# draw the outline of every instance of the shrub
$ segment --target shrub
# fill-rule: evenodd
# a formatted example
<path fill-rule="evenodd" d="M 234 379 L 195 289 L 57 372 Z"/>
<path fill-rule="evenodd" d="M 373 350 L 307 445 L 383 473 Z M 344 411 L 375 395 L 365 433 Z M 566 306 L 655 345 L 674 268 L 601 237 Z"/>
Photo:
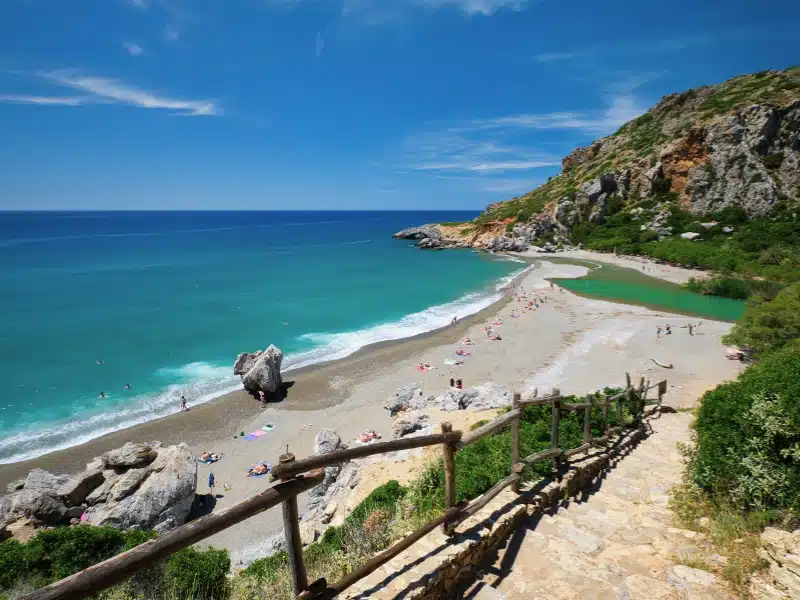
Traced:
<path fill-rule="evenodd" d="M 770 301 L 758 296 L 750 300 L 741 319 L 723 339 L 724 343 L 737 345 L 749 348 L 761 354 L 776 350 L 800 340 L 800 283 L 795 283 L 783 289 Z"/>
<path fill-rule="evenodd" d="M 765 156 L 763 160 L 765 167 L 772 170 L 780 168 L 785 156 L 781 153 L 773 153 Z"/>
<path fill-rule="evenodd" d="M 742 508 L 783 508 L 800 509 L 800 402 L 800 353 L 791 347 L 765 357 L 761 362 L 750 367 L 735 381 L 721 385 L 702 396 L 696 423 L 697 444 L 691 455 L 689 469 L 694 482 L 713 497 L 727 500 Z"/>
<path fill-rule="evenodd" d="M 270 556 L 253 561 L 243 572 L 244 575 L 249 576 L 268 583 L 274 580 L 277 576 L 279 569 L 288 565 L 288 555 L 286 551 L 282 550 L 277 553 Z M 313 546 L 318 546 L 318 544 L 312 544 L 309 549 Z"/>
<path fill-rule="evenodd" d="M 17 541 L 12 539 L 0 543 L 0 590 L 9 590 L 16 582 L 29 574 L 26 564 L 25 557 L 25 549 L 24 545 Z"/>
<path fill-rule="evenodd" d="M 376 510 L 386 510 L 393 515 L 399 502 L 405 497 L 407 490 L 395 480 L 391 480 L 372 491 L 353 511 L 345 520 L 345 524 L 354 525 L 362 525 L 369 516 Z"/>
<path fill-rule="evenodd" d="M 230 569 L 230 558 L 227 550 L 223 549 L 208 548 L 204 550 L 198 550 L 190 547 L 176 553 L 169 558 L 165 572 L 165 582 L 168 590 L 180 598 L 191 598 L 195 600 L 215 600 L 225 598 L 228 593 L 228 584 L 227 575 Z"/>
<path fill-rule="evenodd" d="M 652 184 L 652 188 L 655 195 L 665 194 L 670 191 L 672 184 L 671 180 L 667 178 L 656 178 Z"/>

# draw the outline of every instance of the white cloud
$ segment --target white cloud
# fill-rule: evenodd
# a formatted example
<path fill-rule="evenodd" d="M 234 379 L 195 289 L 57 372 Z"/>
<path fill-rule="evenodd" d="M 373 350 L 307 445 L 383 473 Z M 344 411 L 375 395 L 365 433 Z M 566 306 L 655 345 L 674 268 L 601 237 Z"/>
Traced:
<path fill-rule="evenodd" d="M 523 10 L 530 4 L 537 0 L 323 0 L 338 7 L 343 16 L 359 20 L 366 24 L 380 24 L 397 19 L 410 10 L 426 10 L 455 9 L 468 16 L 478 15 L 489 16 L 503 9 L 515 11 Z M 319 1 L 320 0 L 266 0 L 267 5 L 275 8 L 291 10 L 303 4 Z"/>
<path fill-rule="evenodd" d="M 148 1 L 146 0 L 127 0 L 127 3 L 136 8 L 144 10 L 144 9 L 148 8 Z"/>
<path fill-rule="evenodd" d="M 453 131 L 477 131 L 528 130 L 580 130 L 588 134 L 603 135 L 612 133 L 625 123 L 643 113 L 645 109 L 639 106 L 632 93 L 617 93 L 609 96 L 607 109 L 602 110 L 542 113 L 510 115 L 501 117 L 475 120 Z"/>
<path fill-rule="evenodd" d="M 405 168 L 423 172 L 434 172 L 444 174 L 454 174 L 485 175 L 510 171 L 525 171 L 540 168 L 560 165 L 560 160 L 531 149 L 522 149 L 502 144 L 498 141 L 487 139 L 483 136 L 465 135 L 451 131 L 426 133 L 408 137 L 404 143 Z"/>
<path fill-rule="evenodd" d="M 61 70 L 35 73 L 35 75 L 54 84 L 78 90 L 86 95 L 80 96 L 54 96 L 20 95 L 9 94 L 0 96 L 0 102 L 48 105 L 80 106 L 90 104 L 118 104 L 142 108 L 168 110 L 176 115 L 189 116 L 216 116 L 222 114 L 222 109 L 212 100 L 186 100 L 161 95 L 138 88 L 115 79 L 89 75 L 77 70 L 67 69 Z"/>
<path fill-rule="evenodd" d="M 315 53 L 318 58 L 321 55 L 324 49 L 325 45 L 325 41 L 322 36 L 321 32 L 317 32 L 315 40 Z"/>
<path fill-rule="evenodd" d="M 140 56 L 144 54 L 144 48 L 140 45 L 135 43 L 129 42 L 123 42 L 123 46 L 130 56 Z"/>
<path fill-rule="evenodd" d="M 413 4 L 427 8 L 434 9 L 449 7 L 456 8 L 468 15 L 481 15 L 488 16 L 502 9 L 517 11 L 524 9 L 528 4 L 528 0 L 413 0 Z"/>
<path fill-rule="evenodd" d="M 80 106 L 85 104 L 91 102 L 91 98 L 83 97 L 57 96 L 46 96 L 24 95 L 9 94 L 5 95 L 0 95 L 0 102 L 6 103 L 21 104 L 73 106 Z"/>

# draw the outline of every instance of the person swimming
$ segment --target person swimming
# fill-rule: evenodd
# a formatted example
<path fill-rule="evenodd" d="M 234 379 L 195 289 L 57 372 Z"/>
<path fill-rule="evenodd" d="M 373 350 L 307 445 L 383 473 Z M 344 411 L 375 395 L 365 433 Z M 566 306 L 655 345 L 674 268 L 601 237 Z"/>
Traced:
<path fill-rule="evenodd" d="M 131 390 L 131 388 L 130 384 L 126 384 L 124 387 L 124 390 Z"/>
<path fill-rule="evenodd" d="M 106 393 L 102 392 L 99 394 L 99 398 L 104 399 L 106 398 L 105 394 Z"/>

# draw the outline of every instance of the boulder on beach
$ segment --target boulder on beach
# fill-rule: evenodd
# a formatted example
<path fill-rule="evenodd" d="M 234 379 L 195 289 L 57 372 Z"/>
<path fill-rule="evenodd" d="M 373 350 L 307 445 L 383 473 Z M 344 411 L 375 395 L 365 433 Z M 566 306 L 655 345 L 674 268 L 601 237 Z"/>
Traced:
<path fill-rule="evenodd" d="M 443 411 L 454 411 L 467 409 L 480 410 L 496 409 L 510 406 L 512 402 L 512 394 L 508 389 L 499 384 L 489 382 L 464 390 L 452 388 L 439 397 L 435 398 L 432 404 L 437 406 Z"/>
<path fill-rule="evenodd" d="M 106 525 L 124 529 L 154 529 L 159 532 L 168 530 L 184 523 L 194 502 L 197 479 L 197 462 L 185 443 L 173 446 L 159 448 L 155 460 L 143 467 L 132 469 L 107 481 L 105 498 L 94 498 L 98 502 L 85 510 L 90 524 Z"/>
<path fill-rule="evenodd" d="M 393 438 L 398 439 L 407 436 L 428 426 L 428 415 L 420 414 L 409 418 L 396 421 L 393 426 Z"/>
<path fill-rule="evenodd" d="M 428 399 L 423 397 L 423 391 L 416 382 L 399 389 L 394 395 L 388 398 L 384 407 L 389 410 L 392 416 L 404 411 L 420 409 L 428 405 Z"/>
<path fill-rule="evenodd" d="M 15 523 L 28 523 L 33 527 L 66 525 L 77 522 L 84 513 L 89 524 L 113 526 L 122 529 L 152 529 L 164 531 L 184 523 L 195 499 L 197 468 L 196 460 L 185 444 L 166 447 L 157 442 L 146 444 L 127 443 L 122 447 L 105 453 L 88 464 L 86 470 L 71 477 L 34 469 L 27 476 L 21 488 L 15 485 L 12 493 L 0 498 L 0 529 Z"/>
<path fill-rule="evenodd" d="M 234 374 L 241 376 L 243 384 L 246 390 L 256 393 L 260 391 L 267 393 L 276 393 L 282 385 L 281 370 L 281 365 L 283 357 L 281 350 L 271 344 L 266 351 L 258 351 L 254 353 L 244 353 L 239 355 L 234 365 Z"/>

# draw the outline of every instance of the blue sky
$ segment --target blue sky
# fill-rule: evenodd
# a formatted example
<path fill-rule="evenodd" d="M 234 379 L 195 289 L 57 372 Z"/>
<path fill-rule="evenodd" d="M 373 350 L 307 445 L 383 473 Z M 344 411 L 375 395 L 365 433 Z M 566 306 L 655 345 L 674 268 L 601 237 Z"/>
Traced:
<path fill-rule="evenodd" d="M 795 0 L 675 0 L 669 3 L 641 0 L 157 0 L 0 0 L 0 209 L 364 209 L 477 208 L 524 193 L 560 169 L 560 159 L 573 148 L 610 133 L 669 93 L 758 70 L 783 68 L 800 63 L 800 3 Z"/>

